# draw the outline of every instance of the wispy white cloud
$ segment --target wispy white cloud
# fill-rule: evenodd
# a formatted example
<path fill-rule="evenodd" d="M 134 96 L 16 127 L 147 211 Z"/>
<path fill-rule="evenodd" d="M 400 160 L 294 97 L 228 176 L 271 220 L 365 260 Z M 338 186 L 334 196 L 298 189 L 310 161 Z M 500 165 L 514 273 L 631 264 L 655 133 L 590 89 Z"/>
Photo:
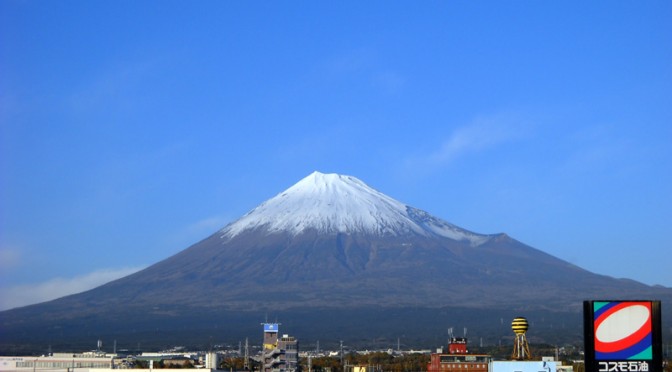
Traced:
<path fill-rule="evenodd" d="M 440 148 L 428 156 L 428 161 L 435 164 L 446 164 L 471 153 L 476 153 L 487 150 L 503 143 L 519 139 L 525 136 L 526 131 L 518 119 L 510 115 L 498 115 L 500 116 L 479 117 L 469 124 L 458 128 L 445 140 Z"/>
<path fill-rule="evenodd" d="M 88 274 L 71 278 L 54 278 L 41 283 L 19 285 L 7 287 L 0 287 L 0 310 L 5 310 L 52 300 L 65 296 L 86 291 L 141 270 L 144 267 L 125 267 L 127 268 L 109 269 L 104 269 L 95 271 Z"/>
<path fill-rule="evenodd" d="M 508 113 L 504 114 L 477 117 L 467 124 L 456 128 L 435 148 L 405 159 L 406 170 L 430 172 L 447 166 L 462 158 L 493 150 L 505 144 L 520 140 L 529 136 L 531 128 L 528 121 L 523 119 L 518 115 Z"/>

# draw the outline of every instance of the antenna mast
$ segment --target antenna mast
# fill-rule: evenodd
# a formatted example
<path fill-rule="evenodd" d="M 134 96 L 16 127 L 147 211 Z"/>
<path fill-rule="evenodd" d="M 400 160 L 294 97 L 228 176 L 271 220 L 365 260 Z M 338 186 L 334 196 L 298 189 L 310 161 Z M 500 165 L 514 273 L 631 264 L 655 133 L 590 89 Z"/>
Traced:
<path fill-rule="evenodd" d="M 245 351 L 244 360 L 244 370 L 250 370 L 249 361 L 249 350 L 248 339 L 246 336 L 245 345 L 244 353 Z"/>

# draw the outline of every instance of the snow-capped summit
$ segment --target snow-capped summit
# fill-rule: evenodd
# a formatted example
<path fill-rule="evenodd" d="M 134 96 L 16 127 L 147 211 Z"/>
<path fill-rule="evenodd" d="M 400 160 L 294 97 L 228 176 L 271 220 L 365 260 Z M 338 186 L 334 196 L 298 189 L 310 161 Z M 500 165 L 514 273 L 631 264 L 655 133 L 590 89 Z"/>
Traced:
<path fill-rule="evenodd" d="M 478 245 L 489 239 L 488 235 L 475 234 L 432 216 L 426 212 L 406 205 L 374 189 L 355 177 L 345 175 L 314 172 L 276 196 L 268 200 L 222 230 L 222 236 L 231 238 L 248 229 L 263 228 L 270 232 L 287 232 L 295 236 L 307 230 L 315 230 L 320 233 L 327 234 L 344 233 L 348 234 L 359 233 L 380 236 L 397 236 L 411 234 L 417 234 L 425 236 L 440 236 L 458 240 L 468 240 L 471 245 Z"/>

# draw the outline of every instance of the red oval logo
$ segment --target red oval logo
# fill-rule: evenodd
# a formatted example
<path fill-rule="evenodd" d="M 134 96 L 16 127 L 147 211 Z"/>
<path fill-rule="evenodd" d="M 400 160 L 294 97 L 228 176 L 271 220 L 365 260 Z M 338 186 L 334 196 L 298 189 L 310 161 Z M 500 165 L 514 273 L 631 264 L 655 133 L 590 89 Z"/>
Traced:
<path fill-rule="evenodd" d="M 626 349 L 636 344 L 649 334 L 650 334 L 652 329 L 651 320 L 651 310 L 650 303 L 646 302 L 623 302 L 606 311 L 595 320 L 595 350 L 601 352 L 608 353 Z"/>

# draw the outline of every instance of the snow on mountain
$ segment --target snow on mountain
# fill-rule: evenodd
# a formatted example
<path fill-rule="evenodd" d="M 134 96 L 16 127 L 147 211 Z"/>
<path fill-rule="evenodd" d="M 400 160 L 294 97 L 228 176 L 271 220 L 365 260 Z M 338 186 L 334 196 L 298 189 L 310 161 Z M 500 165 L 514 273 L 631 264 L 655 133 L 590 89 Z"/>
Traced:
<path fill-rule="evenodd" d="M 406 205 L 370 187 L 355 177 L 345 175 L 314 172 L 291 187 L 263 203 L 236 221 L 221 230 L 222 238 L 232 238 L 246 230 L 259 228 L 263 228 L 270 232 L 285 232 L 295 235 L 312 229 L 324 234 L 344 233 L 348 234 L 359 233 L 381 236 L 398 236 L 413 233 L 425 236 L 439 236 L 457 240 L 468 240 L 472 246 L 479 245 L 490 239 L 490 235 L 475 234 L 432 216 L 426 212 Z"/>

